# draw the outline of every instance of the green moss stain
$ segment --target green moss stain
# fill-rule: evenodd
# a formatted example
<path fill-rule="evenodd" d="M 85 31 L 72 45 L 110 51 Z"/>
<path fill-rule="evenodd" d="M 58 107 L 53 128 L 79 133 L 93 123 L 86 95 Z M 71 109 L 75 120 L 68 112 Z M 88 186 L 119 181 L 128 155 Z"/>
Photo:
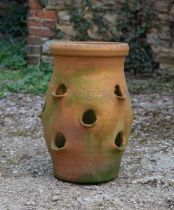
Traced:
<path fill-rule="evenodd" d="M 89 145 L 94 144 L 92 143 L 96 142 L 96 139 L 93 134 L 92 134 L 88 132 L 88 134 L 87 132 L 84 136 L 85 142 Z M 87 129 L 89 129 L 88 127 Z"/>
<path fill-rule="evenodd" d="M 84 183 L 88 184 L 92 184 L 97 183 L 109 181 L 113 179 L 118 177 L 120 168 L 120 164 L 121 160 L 122 159 L 118 158 L 115 163 L 114 165 L 107 169 L 98 170 L 94 176 L 94 174 L 90 175 L 92 174 L 87 174 L 82 177 L 78 179 L 77 180 L 76 182 Z"/>

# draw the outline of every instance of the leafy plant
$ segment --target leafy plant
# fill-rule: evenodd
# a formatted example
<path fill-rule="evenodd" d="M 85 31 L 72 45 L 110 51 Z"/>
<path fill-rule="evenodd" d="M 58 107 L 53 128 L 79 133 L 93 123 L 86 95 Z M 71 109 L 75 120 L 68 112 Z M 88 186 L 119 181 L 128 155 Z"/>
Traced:
<path fill-rule="evenodd" d="M 35 66 L 30 66 L 23 70 L 22 75 L 22 77 L 17 81 L 11 83 L 7 85 L 7 90 L 14 92 L 22 92 L 36 94 L 43 93 L 46 91 L 51 74 L 51 69 L 49 65 L 47 64 L 41 64 L 39 67 Z"/>
<path fill-rule="evenodd" d="M 75 30 L 76 32 L 77 30 L 77 35 L 75 37 L 76 40 L 80 40 L 80 41 L 84 40 L 82 41 L 88 40 L 90 39 L 87 32 L 91 25 L 89 21 L 84 18 L 84 14 L 82 10 L 80 10 L 75 6 L 74 5 L 72 1 L 69 8 L 70 8 L 70 22 L 72 23 L 73 27 Z"/>
<path fill-rule="evenodd" d="M 5 93 L 9 91 L 14 92 L 21 92 L 37 94 L 45 92 L 47 88 L 48 82 L 50 78 L 51 74 L 51 69 L 52 67 L 48 64 L 40 64 L 40 66 L 27 66 L 27 63 L 25 51 L 25 42 L 14 40 L 13 39 L 14 43 L 10 42 L 6 40 L 2 39 L 0 42 L 0 64 L 1 62 L 0 69 L 0 97 L 2 97 Z"/>
<path fill-rule="evenodd" d="M 141 72 L 141 73 L 146 72 L 151 72 L 157 67 L 157 63 L 154 62 L 152 49 L 151 48 L 147 41 L 146 36 L 147 32 L 150 28 L 152 23 L 152 19 L 154 18 L 155 14 L 153 7 L 153 3 L 152 2 L 142 1 L 143 0 L 138 1 L 134 0 L 131 6 L 128 1 L 129 0 L 126 0 L 122 5 L 118 17 L 117 30 L 121 32 L 121 35 L 116 38 L 120 41 L 129 43 L 130 51 L 129 55 L 126 60 L 126 70 L 131 71 L 136 74 L 136 73 Z"/>
<path fill-rule="evenodd" d="M 0 28 L 1 34 L 2 34 L 7 37 L 24 37 L 27 33 L 27 26 L 26 22 L 27 14 L 27 9 L 28 11 L 27 5 L 25 0 L 21 0 L 15 1 L 17 0 L 12 0 L 10 1 L 6 1 L 6 6 L 4 10 L 5 11 L 1 11 L 0 18 Z"/>
<path fill-rule="evenodd" d="M 21 41 L 13 40 L 11 43 L 10 41 L 5 39 L 1 39 L 0 42 L 0 66 L 4 68 L 9 68 L 13 70 L 24 68 L 27 64 L 26 58 L 25 45 L 25 41 Z"/>
<path fill-rule="evenodd" d="M 0 89 L 1 96 L 5 94 L 5 92 L 9 92 L 7 91 L 14 92 L 21 92 L 26 93 L 37 94 L 44 93 L 47 89 L 49 80 L 50 80 L 51 75 L 51 71 L 52 67 L 50 65 L 46 64 L 41 64 L 39 67 L 35 66 L 27 66 L 25 69 L 16 71 L 15 72 L 11 70 L 1 70 L 1 74 L 2 76 L 0 78 L 1 82 Z M 13 75 L 11 76 L 13 77 L 9 77 L 9 74 Z"/>
<path fill-rule="evenodd" d="M 48 4 L 48 0 L 39 0 L 42 5 L 45 6 Z"/>

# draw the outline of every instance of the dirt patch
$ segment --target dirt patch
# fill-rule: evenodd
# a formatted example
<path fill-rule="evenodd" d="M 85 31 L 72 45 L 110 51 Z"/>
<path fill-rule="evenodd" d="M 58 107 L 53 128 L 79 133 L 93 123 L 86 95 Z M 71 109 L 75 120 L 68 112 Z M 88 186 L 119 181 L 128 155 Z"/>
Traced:
<path fill-rule="evenodd" d="M 23 210 L 27 209 L 40 210 L 55 209 L 53 210 L 66 209 L 88 209 L 95 210 L 99 209 L 108 210 L 122 209 L 126 210 L 143 209 L 159 209 L 174 209 L 174 149 L 174 97 L 171 95 L 160 95 L 160 94 L 132 96 L 132 101 L 134 113 L 134 119 L 132 135 L 129 140 L 129 144 L 123 159 L 119 178 L 110 182 L 98 185 L 93 185 L 85 186 L 63 182 L 54 178 L 52 174 L 52 166 L 50 157 L 43 139 L 40 121 L 36 114 L 42 109 L 43 101 L 43 96 L 35 96 L 23 94 L 8 94 L 6 97 L 0 100 L 0 156 L 1 160 L 0 165 L 0 210 Z"/>

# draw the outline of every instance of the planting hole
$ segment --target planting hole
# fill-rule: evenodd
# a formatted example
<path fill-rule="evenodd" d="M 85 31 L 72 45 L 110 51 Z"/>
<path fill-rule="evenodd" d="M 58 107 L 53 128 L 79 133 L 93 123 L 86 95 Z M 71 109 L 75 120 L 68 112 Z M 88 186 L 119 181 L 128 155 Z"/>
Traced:
<path fill-rule="evenodd" d="M 63 95 L 67 92 L 67 88 L 65 84 L 64 85 L 63 83 L 59 85 L 56 90 L 55 95 L 58 96 Z"/>
<path fill-rule="evenodd" d="M 115 144 L 117 148 L 125 147 L 124 146 L 124 142 L 122 133 L 118 133 L 115 139 Z"/>
<path fill-rule="evenodd" d="M 58 132 L 56 136 L 55 143 L 56 147 L 59 148 L 59 149 L 64 147 L 65 145 L 66 140 L 64 135 L 63 134 L 59 132 L 59 134 Z"/>
<path fill-rule="evenodd" d="M 114 92 L 115 96 L 119 97 L 120 98 L 124 98 L 124 94 L 123 91 L 119 85 L 116 85 L 115 88 Z"/>
<path fill-rule="evenodd" d="M 97 119 L 95 113 L 92 109 L 88 109 L 90 110 L 85 111 L 82 118 L 82 123 L 87 126 L 91 126 L 94 125 Z"/>

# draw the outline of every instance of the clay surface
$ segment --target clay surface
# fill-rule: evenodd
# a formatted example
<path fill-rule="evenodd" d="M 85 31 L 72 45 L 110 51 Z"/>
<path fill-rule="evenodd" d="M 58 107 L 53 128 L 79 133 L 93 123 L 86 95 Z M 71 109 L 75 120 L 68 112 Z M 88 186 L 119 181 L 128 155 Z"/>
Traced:
<path fill-rule="evenodd" d="M 54 59 L 54 68 L 52 76 L 46 96 L 45 105 L 41 115 L 42 122 L 43 126 L 44 136 L 53 161 L 54 175 L 58 178 L 68 181 L 83 183 L 96 183 L 108 181 L 118 177 L 121 159 L 127 145 L 132 123 L 133 117 L 130 100 L 124 74 L 124 63 L 125 57 L 128 53 L 128 45 L 125 43 L 103 42 L 63 42 L 57 41 L 51 48 Z"/>

